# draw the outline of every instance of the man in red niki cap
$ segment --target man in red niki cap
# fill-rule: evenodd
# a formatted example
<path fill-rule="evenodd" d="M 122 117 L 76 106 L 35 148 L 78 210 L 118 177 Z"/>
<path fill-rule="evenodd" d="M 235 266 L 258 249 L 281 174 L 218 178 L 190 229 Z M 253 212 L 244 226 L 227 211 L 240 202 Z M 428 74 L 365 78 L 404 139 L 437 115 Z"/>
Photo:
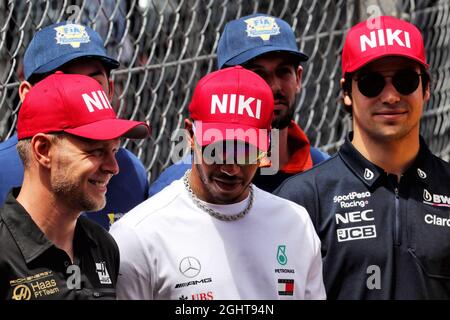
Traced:
<path fill-rule="evenodd" d="M 101 85 L 94 79 L 85 75 L 65 74 L 59 71 L 34 85 L 27 94 L 19 113 L 17 126 L 18 140 L 17 148 L 24 167 L 24 180 L 21 188 L 15 188 L 9 194 L 5 204 L 0 213 L 0 299 L 26 300 L 37 299 L 114 299 L 119 265 L 119 254 L 117 246 L 109 234 L 99 225 L 80 215 L 84 211 L 96 211 L 105 207 L 107 186 L 112 176 L 118 173 L 119 169 L 115 156 L 118 150 L 120 137 L 135 138 L 146 138 L 150 129 L 145 123 L 118 119 Z"/>
<path fill-rule="evenodd" d="M 422 35 L 416 27 L 408 22 L 387 16 L 381 16 L 372 21 L 362 22 L 350 29 L 344 44 L 342 60 L 343 77 L 341 81 L 344 107 L 352 114 L 353 130 L 337 154 L 317 168 L 288 180 L 277 190 L 277 194 L 304 206 L 310 214 L 321 240 L 325 283 L 328 299 L 450 299 L 450 165 L 433 155 L 420 135 L 420 121 L 424 105 L 430 98 L 430 79 Z"/>
<path fill-rule="evenodd" d="M 255 73 L 239 66 L 211 73 L 200 80 L 195 90 L 189 109 L 192 123 L 189 127 L 191 145 L 194 153 L 194 162 L 182 179 L 175 181 L 159 193 L 134 209 L 113 225 L 111 232 L 118 244 L 121 256 L 120 274 L 117 289 L 119 299 L 181 299 L 196 300 L 231 299 L 325 299 L 325 293 L 323 283 L 319 241 L 306 211 L 302 207 L 275 196 L 254 186 L 251 182 L 260 162 L 269 148 L 269 139 L 274 107 L 274 101 L 271 89 L 263 79 Z"/>

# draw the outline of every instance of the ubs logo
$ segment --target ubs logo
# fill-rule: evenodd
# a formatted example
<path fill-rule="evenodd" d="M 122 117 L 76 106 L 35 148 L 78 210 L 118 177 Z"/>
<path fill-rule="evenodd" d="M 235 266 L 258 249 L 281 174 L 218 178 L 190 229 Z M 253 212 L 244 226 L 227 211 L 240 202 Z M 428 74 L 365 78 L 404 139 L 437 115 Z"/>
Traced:
<path fill-rule="evenodd" d="M 19 285 L 14 288 L 12 298 L 14 300 L 30 300 L 31 296 L 31 291 L 28 286 L 24 285 Z"/>
<path fill-rule="evenodd" d="M 192 278 L 196 276 L 200 273 L 201 269 L 201 265 L 198 259 L 194 257 L 189 256 L 182 259 L 179 265 L 179 271 L 185 276 L 189 278 Z"/>

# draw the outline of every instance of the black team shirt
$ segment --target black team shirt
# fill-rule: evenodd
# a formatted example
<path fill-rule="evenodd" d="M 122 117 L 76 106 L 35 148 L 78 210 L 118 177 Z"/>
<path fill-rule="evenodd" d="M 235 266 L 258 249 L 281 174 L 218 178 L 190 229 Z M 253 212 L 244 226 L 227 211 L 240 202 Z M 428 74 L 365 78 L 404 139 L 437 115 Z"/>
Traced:
<path fill-rule="evenodd" d="M 85 217 L 80 217 L 77 221 L 74 237 L 74 259 L 73 264 L 66 252 L 58 248 L 48 240 L 26 211 L 15 199 L 19 189 L 14 189 L 9 194 L 4 206 L 0 210 L 0 300 L 30 300 L 53 299 L 81 300 L 92 299 L 115 299 L 115 289 L 119 267 L 119 253 L 117 245 L 111 236 L 99 225 Z"/>

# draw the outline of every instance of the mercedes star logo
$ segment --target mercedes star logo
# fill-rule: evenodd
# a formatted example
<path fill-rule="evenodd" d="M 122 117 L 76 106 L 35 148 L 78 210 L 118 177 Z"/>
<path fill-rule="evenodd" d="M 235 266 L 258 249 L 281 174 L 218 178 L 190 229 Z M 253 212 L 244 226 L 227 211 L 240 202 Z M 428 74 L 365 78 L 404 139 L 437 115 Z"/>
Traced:
<path fill-rule="evenodd" d="M 200 273 L 201 267 L 200 263 L 198 259 L 194 257 L 189 256 L 182 259 L 179 265 L 179 271 L 185 276 L 189 278 L 192 278 L 196 276 Z"/>

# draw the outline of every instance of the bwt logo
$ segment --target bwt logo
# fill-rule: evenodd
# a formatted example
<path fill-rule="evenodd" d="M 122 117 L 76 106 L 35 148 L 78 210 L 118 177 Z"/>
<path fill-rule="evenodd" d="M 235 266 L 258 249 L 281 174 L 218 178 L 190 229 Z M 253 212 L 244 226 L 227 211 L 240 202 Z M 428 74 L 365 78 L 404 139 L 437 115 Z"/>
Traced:
<path fill-rule="evenodd" d="M 410 36 L 409 32 L 398 29 L 394 31 L 389 28 L 387 29 L 381 29 L 375 30 L 370 32 L 370 38 L 365 35 L 360 35 L 360 46 L 361 52 L 365 52 L 367 50 L 367 46 L 374 48 L 384 46 L 393 46 L 395 42 L 399 46 L 404 47 L 411 48 Z"/>
<path fill-rule="evenodd" d="M 357 222 L 368 221 L 373 221 L 374 217 L 372 216 L 373 212 L 373 209 L 369 209 L 367 210 L 350 212 L 341 214 L 337 213 L 335 214 L 336 220 L 336 224 L 342 223 L 344 224 Z"/>
<path fill-rule="evenodd" d="M 82 94 L 82 97 L 90 113 L 95 111 L 94 107 L 99 110 L 108 109 L 112 109 L 105 92 L 103 90 L 100 90 L 96 91 L 92 91 L 90 95 L 87 93 Z"/>
<path fill-rule="evenodd" d="M 424 203 L 431 205 L 436 206 L 450 207 L 450 197 L 448 196 L 435 194 L 431 194 L 428 190 L 424 189 L 423 195 L 424 201 Z"/>
<path fill-rule="evenodd" d="M 250 97 L 246 98 L 246 97 L 242 95 L 230 94 L 223 94 L 221 100 L 218 95 L 212 95 L 211 100 L 211 114 L 216 114 L 217 108 L 220 113 L 225 114 L 227 113 L 232 114 L 236 114 L 243 115 L 244 109 L 249 117 L 253 118 L 260 119 L 261 111 L 261 100 Z M 253 103 L 253 107 L 254 111 L 252 109 L 251 104 Z"/>

